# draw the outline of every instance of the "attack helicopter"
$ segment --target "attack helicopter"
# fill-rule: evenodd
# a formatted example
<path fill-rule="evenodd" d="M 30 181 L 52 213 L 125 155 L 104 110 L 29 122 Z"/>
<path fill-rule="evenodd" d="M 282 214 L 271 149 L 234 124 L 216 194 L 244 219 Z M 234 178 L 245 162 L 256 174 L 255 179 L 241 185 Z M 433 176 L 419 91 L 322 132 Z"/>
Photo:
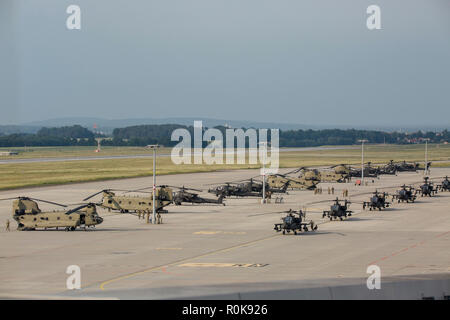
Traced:
<path fill-rule="evenodd" d="M 415 162 L 411 163 L 409 163 L 405 161 L 399 162 L 395 162 L 392 160 L 391 159 L 388 165 L 389 166 L 395 166 L 397 172 L 416 172 L 419 170 L 423 170 L 426 168 L 421 168 L 419 163 Z M 429 169 L 431 165 L 431 162 L 427 162 L 427 168 Z"/>
<path fill-rule="evenodd" d="M 102 193 L 102 199 L 101 206 L 108 209 L 109 211 L 114 210 L 119 211 L 122 213 L 150 213 L 153 209 L 153 197 L 152 192 L 147 192 L 139 190 L 104 189 L 85 198 L 83 201 L 86 201 Z M 172 190 L 166 186 L 158 186 L 155 190 L 155 197 L 156 201 L 155 206 L 156 212 L 161 213 L 168 213 L 164 208 L 172 203 L 173 199 L 173 194 Z M 128 196 L 124 194 L 116 196 L 115 191 L 128 193 L 132 192 L 149 193 L 149 196 Z"/>
<path fill-rule="evenodd" d="M 369 178 L 377 178 L 379 174 L 379 172 L 378 168 L 372 166 L 370 161 L 369 163 L 368 161 L 367 165 L 364 166 L 364 177 Z M 350 177 L 352 177 L 358 178 L 362 177 L 362 170 L 361 168 L 357 168 L 349 167 L 350 169 L 350 173 L 349 171 Z"/>
<path fill-rule="evenodd" d="M 46 230 L 50 228 L 65 228 L 66 231 L 73 231 L 78 227 L 86 229 L 87 228 L 92 228 L 104 221 L 98 214 L 96 208 L 96 204 L 92 203 L 87 203 L 72 209 L 64 211 L 55 211 L 43 212 L 39 207 L 37 202 L 42 202 L 62 207 L 68 207 L 65 205 L 45 200 L 44 200 L 21 196 L 7 199 L 0 199 L 1 200 L 14 200 L 12 206 L 13 218 L 18 224 L 17 230 L 24 231 L 29 231 L 41 228 Z"/>
<path fill-rule="evenodd" d="M 336 220 L 339 218 L 341 221 L 348 216 L 352 215 L 353 211 L 348 210 L 349 206 L 350 206 L 351 202 L 347 200 L 344 200 L 344 204 L 343 205 L 341 204 L 339 199 L 337 197 L 334 201 L 334 205 L 333 203 L 330 207 L 330 210 L 327 210 L 323 211 L 323 216 L 321 217 L 327 217 L 331 220 L 330 221 L 334 219 Z"/>
<path fill-rule="evenodd" d="M 429 177 L 424 177 L 424 182 L 417 191 L 417 193 L 420 193 L 422 197 L 424 196 L 428 196 L 430 197 L 436 194 L 437 192 L 437 188 L 435 188 L 433 183 L 431 182 L 429 182 Z"/>
<path fill-rule="evenodd" d="M 391 161 L 387 164 L 383 166 L 378 166 L 379 174 L 386 175 L 397 175 L 397 165 L 392 161 L 394 160 L 389 160 Z"/>
<path fill-rule="evenodd" d="M 252 178 L 238 181 L 234 181 L 240 183 L 239 186 L 250 191 L 257 192 L 261 192 L 262 194 L 263 188 L 263 182 L 255 179 L 255 177 Z M 290 182 L 288 181 L 280 188 L 275 188 L 270 186 L 268 182 L 266 180 L 265 186 L 265 190 L 272 193 L 284 193 L 288 194 L 287 190 L 289 186 Z"/>
<path fill-rule="evenodd" d="M 442 191 L 450 191 L 450 181 L 447 175 L 444 180 L 442 182 L 438 187 L 439 190 Z"/>
<path fill-rule="evenodd" d="M 218 199 L 213 199 L 201 197 L 196 193 L 190 192 L 191 191 L 203 192 L 201 190 L 190 188 L 186 188 L 185 186 L 179 187 L 169 186 L 172 188 L 179 189 L 179 191 L 173 193 L 173 203 L 176 205 L 181 205 L 182 203 L 203 204 L 220 204 L 225 206 L 224 200 L 225 196 L 222 194 L 219 195 Z"/>
<path fill-rule="evenodd" d="M 386 192 L 380 193 L 376 190 L 373 195 L 368 202 L 363 202 L 363 209 L 365 209 L 368 207 L 370 211 L 378 209 L 380 211 L 383 209 L 390 207 L 390 203 L 386 201 L 388 195 Z"/>
<path fill-rule="evenodd" d="M 400 190 L 396 191 L 398 192 L 392 196 L 392 201 L 397 200 L 398 203 L 403 202 L 407 202 L 407 203 L 415 201 L 417 197 L 413 187 L 409 186 L 403 185 Z"/>
<path fill-rule="evenodd" d="M 287 213 L 287 216 L 281 218 L 282 223 L 274 224 L 274 229 L 278 232 L 282 231 L 283 235 L 292 231 L 297 236 L 297 231 L 301 232 L 302 230 L 306 232 L 310 230 L 312 231 L 316 231 L 318 227 L 313 221 L 307 222 L 303 222 L 303 220 L 306 216 L 305 212 L 301 210 L 296 211 L 291 209 L 287 210 L 289 211 L 284 211 L 280 213 Z"/>
<path fill-rule="evenodd" d="M 263 193 L 261 189 L 261 191 L 254 191 L 246 184 L 230 182 L 225 182 L 225 184 L 219 185 L 215 187 L 208 189 L 208 193 L 214 194 L 218 197 L 222 196 L 225 197 L 233 197 L 231 196 L 240 197 L 257 197 L 262 198 Z M 270 199 L 272 192 L 269 190 L 265 190 L 265 194 L 266 198 Z"/>

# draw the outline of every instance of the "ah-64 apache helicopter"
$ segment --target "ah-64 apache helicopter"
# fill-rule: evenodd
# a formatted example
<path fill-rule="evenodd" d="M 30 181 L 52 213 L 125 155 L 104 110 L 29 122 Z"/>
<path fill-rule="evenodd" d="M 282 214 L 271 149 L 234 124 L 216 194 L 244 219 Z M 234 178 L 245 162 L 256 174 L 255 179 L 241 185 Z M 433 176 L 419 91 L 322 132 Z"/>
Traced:
<path fill-rule="evenodd" d="M 442 182 L 438 187 L 439 190 L 444 191 L 450 191 L 450 181 L 447 175 L 444 180 Z"/>
<path fill-rule="evenodd" d="M 255 177 L 251 177 L 253 178 L 238 181 L 234 181 L 239 183 L 239 186 L 250 191 L 252 191 L 262 193 L 263 191 L 263 182 L 255 179 Z M 290 182 L 288 181 L 286 182 L 279 188 L 272 186 L 266 181 L 265 184 L 265 190 L 271 193 L 288 193 L 287 190 L 289 188 Z"/>
<path fill-rule="evenodd" d="M 219 195 L 218 199 L 214 199 L 206 198 L 200 196 L 196 193 L 190 192 L 193 191 L 202 192 L 202 190 L 195 189 L 191 188 L 186 188 L 185 186 L 179 187 L 171 186 L 167 186 L 172 188 L 179 189 L 179 191 L 173 193 L 173 203 L 176 205 L 181 205 L 182 203 L 203 204 L 220 204 L 225 206 L 225 203 L 223 201 L 225 197 L 223 194 Z"/>
<path fill-rule="evenodd" d="M 122 213 L 150 213 L 153 209 L 153 196 L 151 192 L 135 190 L 104 189 L 85 198 L 83 201 L 86 201 L 102 193 L 102 201 L 101 206 L 110 210 L 120 211 Z M 156 198 L 155 208 L 157 213 L 164 213 L 168 212 L 164 208 L 172 203 L 173 199 L 173 194 L 172 190 L 166 186 L 158 186 L 155 191 L 155 200 Z M 120 195 L 116 195 L 114 191 L 121 191 L 127 193 L 133 192 L 148 193 L 148 196 L 129 196 L 124 194 Z"/>
<path fill-rule="evenodd" d="M 374 210 L 378 209 L 380 211 L 390 206 L 390 203 L 386 201 L 388 195 L 386 192 L 380 193 L 376 190 L 373 195 L 368 202 L 363 202 L 363 208 L 364 210 L 367 206 L 370 210 Z"/>
<path fill-rule="evenodd" d="M 351 202 L 347 200 L 344 200 L 344 204 L 341 204 L 339 199 L 337 197 L 334 201 L 334 203 L 330 206 L 330 210 L 327 210 L 323 211 L 323 216 L 321 217 L 327 217 L 331 220 L 335 219 L 336 220 L 339 218 L 341 221 L 348 216 L 351 216 L 353 211 L 348 210 L 349 206 L 350 206 Z"/>
<path fill-rule="evenodd" d="M 421 194 L 422 198 L 424 196 L 428 196 L 430 197 L 436 194 L 437 192 L 437 188 L 435 188 L 433 183 L 431 182 L 429 182 L 429 177 L 424 177 L 424 185 L 423 183 L 417 191 L 417 192 Z"/>
<path fill-rule="evenodd" d="M 421 168 L 419 163 L 415 162 L 411 163 L 409 163 L 405 161 L 399 162 L 395 162 L 392 160 L 391 159 L 387 166 L 394 167 L 396 171 L 401 172 L 416 172 L 419 170 L 423 170 L 426 168 Z M 427 164 L 427 168 L 430 168 L 431 164 L 431 162 L 428 162 Z"/>
<path fill-rule="evenodd" d="M 417 198 L 415 190 L 412 186 L 409 186 L 403 185 L 400 190 L 396 191 L 398 192 L 392 196 L 392 201 L 397 200 L 398 203 L 403 202 L 414 202 Z"/>
<path fill-rule="evenodd" d="M 302 221 L 306 216 L 305 212 L 301 210 L 297 211 L 290 209 L 291 210 L 280 212 L 283 213 L 287 213 L 287 216 L 281 218 L 282 222 L 274 225 L 274 229 L 278 232 L 282 231 L 283 235 L 292 231 L 297 236 L 297 231 L 301 232 L 302 231 L 308 232 L 309 230 L 314 231 L 318 229 L 317 225 L 313 221 L 307 222 Z"/>
<path fill-rule="evenodd" d="M 257 197 L 262 198 L 263 193 L 262 188 L 262 184 L 260 189 L 253 183 L 255 182 L 245 183 L 229 182 L 225 182 L 225 183 L 209 189 L 208 192 L 214 194 L 218 197 L 222 196 L 225 197 L 233 197 L 231 196 L 240 197 Z M 265 197 L 270 199 L 273 192 L 279 191 L 279 189 L 269 187 L 265 189 Z"/>
<path fill-rule="evenodd" d="M 54 228 L 65 228 L 66 231 L 73 231 L 78 227 L 84 228 L 93 227 L 103 222 L 103 218 L 99 216 L 96 210 L 96 205 L 93 203 L 87 203 L 69 210 L 43 212 L 39 207 L 37 202 L 42 202 L 63 207 L 68 207 L 65 205 L 54 202 L 27 197 L 14 197 L 16 198 L 0 199 L 3 200 L 14 200 L 12 206 L 14 219 L 18 224 L 18 230 L 25 231 L 35 230 L 39 228 L 45 229 Z"/>

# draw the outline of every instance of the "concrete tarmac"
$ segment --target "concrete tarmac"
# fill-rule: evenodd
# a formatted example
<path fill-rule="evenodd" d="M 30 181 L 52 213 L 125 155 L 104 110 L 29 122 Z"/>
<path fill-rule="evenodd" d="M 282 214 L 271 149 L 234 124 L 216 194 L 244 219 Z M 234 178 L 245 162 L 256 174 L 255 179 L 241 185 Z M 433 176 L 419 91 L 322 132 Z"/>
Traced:
<path fill-rule="evenodd" d="M 438 298 L 450 294 L 450 196 L 450 192 L 442 192 L 431 198 L 419 198 L 415 204 L 395 204 L 384 212 L 363 211 L 361 201 L 367 201 L 375 189 L 394 192 L 402 183 L 420 185 L 423 177 L 421 173 L 401 173 L 397 176 L 383 176 L 379 179 L 368 179 L 369 186 L 356 186 L 352 183 L 340 184 L 321 184 L 324 191 L 320 196 L 310 191 L 290 191 L 281 204 L 270 203 L 262 206 L 256 198 L 226 199 L 226 206 L 214 205 L 188 205 L 167 207 L 169 213 L 163 215 L 163 224 L 157 225 L 147 224 L 133 215 L 114 213 L 99 209 L 105 221 L 93 231 L 15 231 L 16 223 L 11 217 L 11 201 L 0 201 L 0 298 L 95 298 L 150 299 L 200 298 L 258 299 L 263 298 L 301 299 L 416 298 L 431 296 Z M 105 188 L 134 189 L 151 186 L 151 177 L 119 180 L 25 189 L 0 192 L 0 198 L 22 195 L 64 203 L 77 203 L 90 194 Z M 207 173 L 183 174 L 158 177 L 157 184 L 182 185 L 206 190 L 210 184 L 243 179 L 258 176 L 259 170 L 239 170 Z M 298 234 L 283 235 L 272 230 L 274 223 L 279 223 L 283 214 L 277 212 L 289 209 L 307 208 L 307 218 L 319 224 L 318 231 Z M 331 221 L 322 218 L 322 211 L 328 209 L 331 203 L 318 201 L 342 198 L 342 189 L 349 189 L 354 215 L 344 221 Z M 74 264 L 81 268 L 82 290 L 66 290 L 66 268 Z M 381 290 L 367 290 L 368 265 L 378 265 L 381 271 Z M 449 168 L 434 168 L 430 175 L 435 183 L 440 183 L 443 176 L 450 175 Z M 44 203 L 39 203 L 42 210 L 58 209 Z M 12 232 L 5 231 L 5 223 L 8 218 L 11 222 Z M 328 185 L 335 188 L 335 195 L 327 195 Z M 204 196 L 215 197 L 204 192 Z"/>

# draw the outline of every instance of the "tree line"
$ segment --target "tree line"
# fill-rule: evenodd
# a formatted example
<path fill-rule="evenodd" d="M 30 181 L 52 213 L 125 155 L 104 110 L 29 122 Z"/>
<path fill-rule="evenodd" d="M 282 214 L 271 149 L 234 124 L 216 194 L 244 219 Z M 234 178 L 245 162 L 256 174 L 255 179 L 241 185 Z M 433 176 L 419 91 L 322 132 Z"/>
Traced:
<path fill-rule="evenodd" d="M 380 131 L 347 129 L 301 130 L 280 130 L 279 137 L 279 147 L 309 147 L 325 145 L 348 145 L 357 144 L 359 139 L 367 139 L 371 143 L 381 143 L 398 144 L 419 143 L 427 139 L 432 143 L 439 143 L 450 140 L 450 133 L 446 130 L 438 133 L 417 131 L 413 133 L 387 132 Z M 79 125 L 54 128 L 42 128 L 35 134 L 12 134 L 0 136 L 0 147 L 45 146 L 95 146 L 97 143 L 95 139 L 98 135 Z M 171 141 L 171 136 L 173 131 L 180 128 L 188 130 L 193 138 L 194 127 L 172 124 L 162 125 L 140 125 L 114 129 L 111 137 L 102 141 L 102 145 L 108 146 L 144 146 L 150 144 L 158 144 L 169 147 L 175 146 L 179 141 Z M 216 127 L 225 135 L 226 128 L 221 126 Z"/>

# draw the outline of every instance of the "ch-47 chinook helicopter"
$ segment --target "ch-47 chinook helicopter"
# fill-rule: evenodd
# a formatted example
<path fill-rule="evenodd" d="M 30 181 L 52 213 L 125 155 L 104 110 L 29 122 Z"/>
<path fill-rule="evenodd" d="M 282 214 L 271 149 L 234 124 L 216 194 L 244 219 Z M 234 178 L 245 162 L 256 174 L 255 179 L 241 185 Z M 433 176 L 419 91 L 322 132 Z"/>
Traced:
<path fill-rule="evenodd" d="M 369 208 L 369 210 L 374 210 L 378 209 L 380 211 L 383 209 L 390 207 L 390 203 L 386 201 L 388 195 L 386 192 L 380 193 L 376 190 L 373 195 L 368 202 L 363 202 L 363 209 Z"/>
<path fill-rule="evenodd" d="M 65 205 L 54 202 L 27 197 L 15 197 L 17 198 L 0 199 L 3 200 L 14 200 L 12 206 L 13 214 L 13 218 L 18 224 L 18 230 L 23 231 L 29 231 L 38 229 L 63 228 L 67 231 L 73 231 L 78 227 L 86 229 L 102 223 L 103 219 L 97 214 L 95 203 L 87 203 L 69 210 L 43 212 L 39 207 L 37 202 L 42 202 L 63 207 L 68 207 Z"/>
<path fill-rule="evenodd" d="M 153 197 L 152 193 L 139 190 L 128 190 L 108 189 L 104 189 L 85 198 L 83 201 L 86 201 L 102 193 L 102 201 L 101 206 L 110 210 L 120 211 L 122 213 L 150 213 L 153 209 Z M 155 208 L 157 213 L 166 213 L 165 207 L 172 203 L 173 199 L 173 190 L 166 186 L 158 186 L 155 191 L 155 200 L 156 198 Z M 131 192 L 148 193 L 148 196 L 129 196 L 124 194 L 116 195 L 114 191 L 124 192 L 128 193 Z"/>
<path fill-rule="evenodd" d="M 450 191 L 450 181 L 447 175 L 442 182 L 438 187 L 439 190 L 442 191 Z"/>
<path fill-rule="evenodd" d="M 349 206 L 350 206 L 351 202 L 347 200 L 344 200 L 344 204 L 341 204 L 339 199 L 337 197 L 334 201 L 334 203 L 330 206 L 330 210 L 327 210 L 323 211 L 323 216 L 321 217 L 327 217 L 331 220 L 330 221 L 334 219 L 336 220 L 339 218 L 341 221 L 348 216 L 351 216 L 353 211 L 348 210 Z"/>
<path fill-rule="evenodd" d="M 392 196 L 392 201 L 397 200 L 398 203 L 403 202 L 407 202 L 407 203 L 415 201 L 417 197 L 413 187 L 409 186 L 403 185 L 400 190 L 396 191 L 398 192 Z"/>
<path fill-rule="evenodd" d="M 330 182 L 345 183 L 350 181 L 351 179 L 351 169 L 349 166 L 342 164 L 338 165 L 336 165 L 324 170 L 320 170 L 321 178 L 321 182 Z"/>
<path fill-rule="evenodd" d="M 288 188 L 286 189 L 309 190 L 315 190 L 316 186 L 320 181 L 308 180 L 303 177 L 297 178 L 299 177 L 291 177 L 285 174 L 274 174 L 267 177 L 267 182 L 268 186 L 272 189 L 281 189 Z"/>
<path fill-rule="evenodd" d="M 290 177 L 289 178 L 307 182 L 312 185 L 316 186 L 315 185 L 321 182 L 336 182 L 341 183 L 350 181 L 350 168 L 344 165 L 338 165 L 327 168 L 321 169 L 312 169 L 305 167 L 301 167 L 281 175 L 285 177 L 293 174 L 300 173 L 296 178 Z"/>
<path fill-rule="evenodd" d="M 424 182 L 417 191 L 417 192 L 421 194 L 422 198 L 424 196 L 428 196 L 430 197 L 436 194 L 437 192 L 437 188 L 435 188 L 433 182 L 429 182 L 429 177 L 424 177 Z"/>
<path fill-rule="evenodd" d="M 282 222 L 274 225 L 274 229 L 278 232 L 282 231 L 283 235 L 292 231 L 296 236 L 298 232 L 304 231 L 306 232 L 310 230 L 313 231 L 317 230 L 318 226 L 313 222 L 315 221 L 304 222 L 306 215 L 305 211 L 300 210 L 296 211 L 291 209 L 290 210 L 281 212 L 279 213 L 287 213 L 286 217 L 281 218 Z"/>

